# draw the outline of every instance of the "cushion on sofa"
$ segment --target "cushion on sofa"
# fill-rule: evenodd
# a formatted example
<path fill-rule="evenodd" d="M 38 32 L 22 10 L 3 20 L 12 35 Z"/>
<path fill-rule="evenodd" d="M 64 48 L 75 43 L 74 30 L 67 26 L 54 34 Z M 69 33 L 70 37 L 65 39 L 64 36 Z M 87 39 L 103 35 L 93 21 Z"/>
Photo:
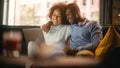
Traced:
<path fill-rule="evenodd" d="M 116 31 L 115 26 L 110 26 L 106 34 L 103 39 L 98 46 L 95 51 L 95 57 L 98 58 L 96 57 L 101 57 L 105 55 L 105 54 L 109 49 L 113 47 L 120 46 L 120 41 L 119 43 L 120 39 L 120 36 L 118 32 Z"/>

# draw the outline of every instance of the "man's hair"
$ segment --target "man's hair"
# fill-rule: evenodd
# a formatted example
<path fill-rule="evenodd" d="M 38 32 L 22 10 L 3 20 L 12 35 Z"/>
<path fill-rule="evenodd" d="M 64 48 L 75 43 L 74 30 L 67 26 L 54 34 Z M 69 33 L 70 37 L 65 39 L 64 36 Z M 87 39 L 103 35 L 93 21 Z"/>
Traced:
<path fill-rule="evenodd" d="M 72 15 L 76 18 L 76 22 L 77 24 L 78 20 L 79 22 L 82 17 L 80 13 L 80 11 L 79 6 L 75 3 L 69 3 L 66 8 L 67 11 L 67 9 L 71 10 Z"/>
<path fill-rule="evenodd" d="M 60 3 L 55 3 L 49 10 L 49 14 L 48 15 L 51 20 L 52 16 L 52 15 L 55 9 L 59 9 L 61 13 L 62 19 L 62 24 L 68 24 L 67 20 L 66 22 L 66 17 L 65 13 L 66 9 L 66 4 L 62 2 L 58 2 Z"/>
<path fill-rule="evenodd" d="M 79 6 L 75 3 L 69 3 L 66 8 L 67 9 L 74 10 L 72 11 L 75 15 L 75 13 L 80 13 L 80 11 Z"/>

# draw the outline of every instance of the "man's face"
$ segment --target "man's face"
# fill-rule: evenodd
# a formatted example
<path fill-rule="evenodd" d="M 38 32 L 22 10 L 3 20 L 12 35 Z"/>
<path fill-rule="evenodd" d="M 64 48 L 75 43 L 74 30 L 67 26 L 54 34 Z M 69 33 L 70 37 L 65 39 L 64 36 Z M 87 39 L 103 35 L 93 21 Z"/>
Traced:
<path fill-rule="evenodd" d="M 73 14 L 72 10 L 68 9 L 66 11 L 66 15 L 67 19 L 69 22 L 71 24 L 75 22 L 75 14 Z M 74 10 L 73 9 L 73 11 L 74 11 Z"/>

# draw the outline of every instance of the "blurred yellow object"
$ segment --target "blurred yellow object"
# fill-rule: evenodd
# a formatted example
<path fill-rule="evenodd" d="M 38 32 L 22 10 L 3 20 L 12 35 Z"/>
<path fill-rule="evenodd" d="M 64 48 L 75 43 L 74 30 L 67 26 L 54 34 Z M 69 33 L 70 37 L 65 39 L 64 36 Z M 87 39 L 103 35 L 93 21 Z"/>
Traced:
<path fill-rule="evenodd" d="M 117 15 L 120 16 L 120 14 Z"/>
<path fill-rule="evenodd" d="M 96 58 L 104 56 L 105 54 L 109 49 L 109 48 L 115 46 L 113 47 L 120 45 L 120 36 L 118 32 L 116 31 L 115 26 L 110 26 L 105 36 L 98 46 L 95 51 L 95 56 Z"/>

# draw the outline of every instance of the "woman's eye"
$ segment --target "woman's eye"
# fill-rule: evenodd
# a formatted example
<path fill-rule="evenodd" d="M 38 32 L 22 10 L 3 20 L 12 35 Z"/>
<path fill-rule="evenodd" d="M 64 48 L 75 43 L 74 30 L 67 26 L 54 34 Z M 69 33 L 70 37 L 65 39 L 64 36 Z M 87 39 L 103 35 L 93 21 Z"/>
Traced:
<path fill-rule="evenodd" d="M 58 15 L 58 17 L 61 17 L 61 15 Z"/>
<path fill-rule="evenodd" d="M 56 16 L 54 13 L 53 16 Z"/>

